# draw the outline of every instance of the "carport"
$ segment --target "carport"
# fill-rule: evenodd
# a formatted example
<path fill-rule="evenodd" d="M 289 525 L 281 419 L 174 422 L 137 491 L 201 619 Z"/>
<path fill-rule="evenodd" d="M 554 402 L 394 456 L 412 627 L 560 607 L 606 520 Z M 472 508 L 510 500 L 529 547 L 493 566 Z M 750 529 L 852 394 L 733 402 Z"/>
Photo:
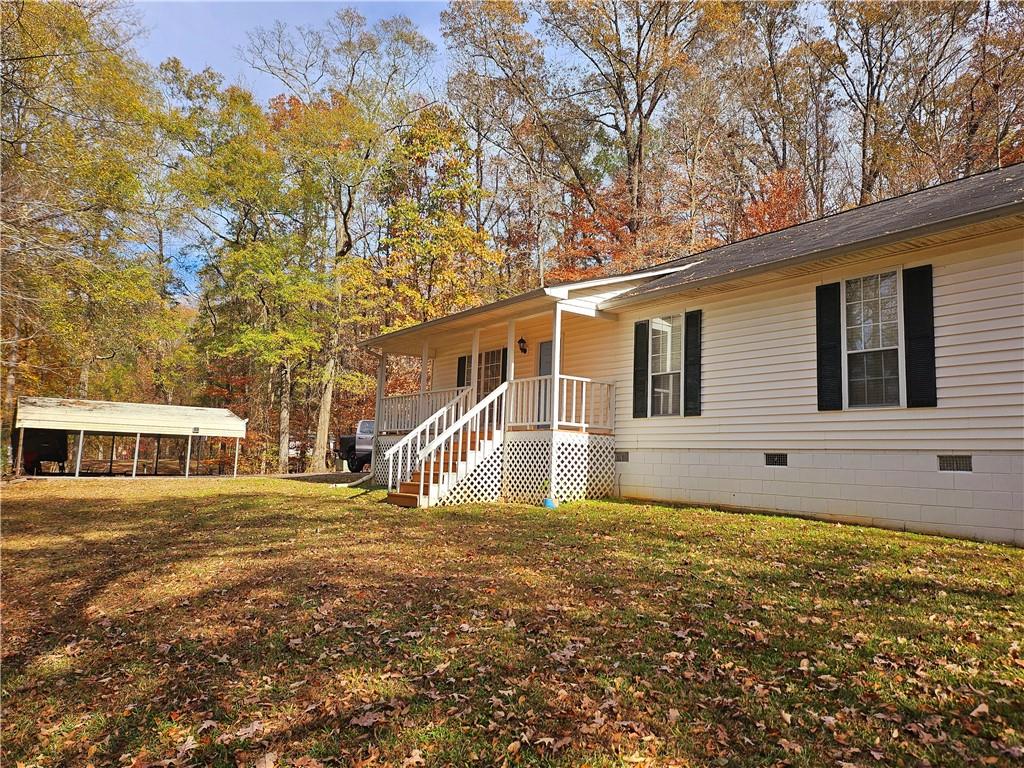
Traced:
<path fill-rule="evenodd" d="M 159 474 L 161 438 L 185 439 L 184 476 L 190 476 L 194 439 L 234 438 L 232 476 L 237 476 L 240 440 L 246 436 L 246 421 L 225 408 L 196 407 L 39 397 L 18 397 L 12 433 L 16 451 L 15 476 L 29 468 L 32 475 L 41 472 L 42 461 L 57 462 L 62 474 L 70 474 L 65 468 L 69 455 L 69 438 L 74 438 L 74 477 L 81 477 L 86 436 L 105 436 L 111 438 L 107 472 L 92 473 L 114 475 L 115 442 L 118 437 L 134 436 L 134 450 L 131 463 L 131 477 L 137 477 L 143 437 L 155 439 L 155 452 L 152 458 L 152 475 Z"/>

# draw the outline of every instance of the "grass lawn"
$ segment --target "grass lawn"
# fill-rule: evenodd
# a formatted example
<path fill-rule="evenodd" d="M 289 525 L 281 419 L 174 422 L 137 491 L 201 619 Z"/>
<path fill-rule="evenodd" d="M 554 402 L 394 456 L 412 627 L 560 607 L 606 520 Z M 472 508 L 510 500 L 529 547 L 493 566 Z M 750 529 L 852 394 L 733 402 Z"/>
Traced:
<path fill-rule="evenodd" d="M 661 765 L 932 766 L 1020 764 L 1024 747 L 1024 550 L 786 518 L 606 502 L 578 503 L 554 511 L 521 506 L 473 506 L 425 511 L 397 509 L 381 503 L 382 494 L 283 480 L 25 482 L 2 491 L 3 765 L 490 765 Z"/>

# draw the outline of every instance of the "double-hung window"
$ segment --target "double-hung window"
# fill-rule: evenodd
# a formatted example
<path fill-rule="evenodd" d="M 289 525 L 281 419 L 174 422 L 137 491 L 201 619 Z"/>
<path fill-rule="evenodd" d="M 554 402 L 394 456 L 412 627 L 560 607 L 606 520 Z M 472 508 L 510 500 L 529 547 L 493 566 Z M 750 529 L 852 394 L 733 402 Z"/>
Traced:
<path fill-rule="evenodd" d="M 658 318 L 653 318 L 650 322 L 650 375 L 650 406 L 649 413 L 653 416 L 680 415 L 681 372 L 682 368 L 682 314 Z"/>
<path fill-rule="evenodd" d="M 477 384 L 479 396 L 482 397 L 497 388 L 502 382 L 502 358 L 503 352 L 500 348 L 480 353 Z"/>
<path fill-rule="evenodd" d="M 896 270 L 847 280 L 844 284 L 845 308 L 845 346 L 847 377 L 847 402 L 849 407 L 884 406 L 897 406 L 901 403 L 900 378 L 899 278 Z"/>

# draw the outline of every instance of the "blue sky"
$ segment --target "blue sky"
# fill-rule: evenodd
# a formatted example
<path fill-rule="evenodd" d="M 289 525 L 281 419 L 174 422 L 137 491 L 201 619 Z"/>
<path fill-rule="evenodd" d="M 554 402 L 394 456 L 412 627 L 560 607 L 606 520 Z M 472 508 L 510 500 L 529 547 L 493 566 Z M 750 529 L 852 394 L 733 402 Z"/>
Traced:
<path fill-rule="evenodd" d="M 438 47 L 431 79 L 433 88 L 443 88 L 446 77 L 447 59 L 440 30 L 440 14 L 447 4 L 442 2 L 255 2 L 249 1 L 183 2 L 136 2 L 135 6 L 146 31 L 136 42 L 136 47 L 143 59 L 154 66 L 175 55 L 190 69 L 198 71 L 208 66 L 225 75 L 227 82 L 245 85 L 264 103 L 282 91 L 274 78 L 249 68 L 240 58 L 238 50 L 246 44 L 248 32 L 258 27 L 269 27 L 278 19 L 292 26 L 316 26 L 326 22 L 339 8 L 354 7 L 364 15 L 370 24 L 377 20 L 397 15 L 408 16 L 422 34 Z M 196 263 L 178 251 L 175 267 L 189 293 L 197 287 Z M 174 243 L 171 248 L 179 250 L 185 243 Z"/>
<path fill-rule="evenodd" d="M 174 55 L 190 69 L 197 70 L 209 66 L 225 75 L 228 81 L 248 86 L 263 102 L 279 93 L 280 89 L 272 78 L 250 69 L 240 59 L 237 50 L 247 42 L 247 33 L 257 27 L 268 27 L 279 19 L 291 25 L 321 25 L 340 8 L 355 7 L 371 22 L 399 14 L 409 17 L 421 33 L 437 45 L 438 53 L 434 66 L 436 82 L 441 83 L 447 63 L 440 28 L 440 13 L 447 5 L 442 2 L 357 2 L 349 3 L 327 2 L 182 2 L 137 2 L 136 7 L 147 32 L 137 43 L 137 49 L 145 60 L 155 65 Z"/>

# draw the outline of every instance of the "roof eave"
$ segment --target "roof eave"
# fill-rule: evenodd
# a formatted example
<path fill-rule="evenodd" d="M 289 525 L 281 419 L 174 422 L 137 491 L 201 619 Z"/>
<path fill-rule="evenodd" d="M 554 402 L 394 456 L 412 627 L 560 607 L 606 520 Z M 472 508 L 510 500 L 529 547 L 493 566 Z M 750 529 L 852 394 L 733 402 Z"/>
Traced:
<path fill-rule="evenodd" d="M 401 339 L 407 336 L 442 327 L 446 325 L 489 312 L 499 310 L 532 300 L 548 298 L 554 303 L 558 300 L 558 296 L 552 294 L 552 289 L 544 288 L 537 288 L 522 294 L 472 308 L 463 311 L 380 335 L 357 342 L 356 346 L 361 349 L 380 348 L 389 342 Z"/>
<path fill-rule="evenodd" d="M 1024 202 L 1017 201 L 1012 203 L 995 207 L 952 219 L 946 219 L 917 227 L 825 249 L 811 253 L 738 270 L 686 283 L 671 285 L 632 295 L 622 295 L 601 303 L 599 309 L 612 310 L 630 305 L 643 303 L 670 294 L 717 284 L 739 277 L 751 276 L 784 268 L 848 254 L 854 252 L 940 232 L 1024 212 Z"/>

